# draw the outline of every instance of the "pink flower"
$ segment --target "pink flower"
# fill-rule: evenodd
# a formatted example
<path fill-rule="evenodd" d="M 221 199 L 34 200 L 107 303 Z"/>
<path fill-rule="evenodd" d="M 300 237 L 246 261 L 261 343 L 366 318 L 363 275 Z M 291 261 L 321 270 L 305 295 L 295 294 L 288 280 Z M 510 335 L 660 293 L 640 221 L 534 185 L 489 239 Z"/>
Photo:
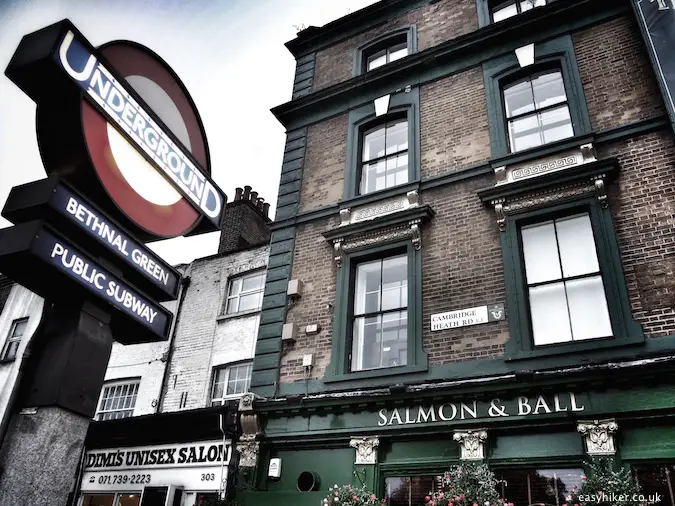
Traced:
<path fill-rule="evenodd" d="M 427 502 L 430 501 L 431 497 L 430 499 L 430 496 L 426 495 L 428 496 L 425 496 L 425 499 Z"/>
<path fill-rule="evenodd" d="M 580 506 L 580 505 L 575 503 L 574 506 Z"/>
<path fill-rule="evenodd" d="M 353 497 L 353 498 L 355 501 L 359 499 L 358 498 L 355 494 Z"/>
<path fill-rule="evenodd" d="M 372 500 L 376 500 L 376 496 L 374 495 L 375 494 L 371 495 L 370 499 Z"/>
<path fill-rule="evenodd" d="M 587 479 L 585 475 L 581 475 L 581 479 L 582 481 L 586 481 L 586 479 Z"/>
<path fill-rule="evenodd" d="M 463 493 L 462 492 L 459 496 L 459 499 L 464 499 L 465 497 Z"/>
<path fill-rule="evenodd" d="M 561 506 L 568 506 L 566 503 Z"/>
<path fill-rule="evenodd" d="M 506 505 L 509 506 L 514 506 L 513 503 L 510 502 Z"/>

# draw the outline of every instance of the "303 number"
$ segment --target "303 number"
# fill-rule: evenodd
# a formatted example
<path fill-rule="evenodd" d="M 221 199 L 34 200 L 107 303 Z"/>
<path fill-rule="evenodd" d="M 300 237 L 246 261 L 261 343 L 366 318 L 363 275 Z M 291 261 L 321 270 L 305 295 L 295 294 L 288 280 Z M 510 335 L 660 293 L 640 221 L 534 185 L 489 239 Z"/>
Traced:
<path fill-rule="evenodd" d="M 201 481 L 215 481 L 215 474 L 213 473 L 208 473 L 204 474 L 201 474 Z"/>

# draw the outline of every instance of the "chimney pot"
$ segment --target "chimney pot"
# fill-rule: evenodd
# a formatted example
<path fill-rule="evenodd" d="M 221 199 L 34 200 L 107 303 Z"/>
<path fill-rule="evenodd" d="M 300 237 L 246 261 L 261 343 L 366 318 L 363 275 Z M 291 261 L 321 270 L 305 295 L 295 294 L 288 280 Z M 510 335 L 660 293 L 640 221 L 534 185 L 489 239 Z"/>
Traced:
<path fill-rule="evenodd" d="M 252 188 L 252 187 L 247 185 L 247 186 L 244 187 L 244 191 L 242 196 L 242 200 L 248 200 L 250 199 L 250 195 Z"/>
<path fill-rule="evenodd" d="M 242 199 L 243 188 L 237 187 L 235 190 L 235 195 L 234 200 L 237 201 Z"/>
<path fill-rule="evenodd" d="M 257 209 L 261 212 L 263 211 L 264 199 L 265 198 L 258 198 L 256 204 Z"/>
<path fill-rule="evenodd" d="M 258 192 L 254 191 L 253 191 L 251 192 L 250 193 L 250 199 L 253 204 L 256 205 L 257 198 L 258 196 Z"/>
<path fill-rule="evenodd" d="M 264 203 L 263 206 L 263 215 L 267 218 L 269 218 L 268 214 L 269 214 L 270 203 Z"/>

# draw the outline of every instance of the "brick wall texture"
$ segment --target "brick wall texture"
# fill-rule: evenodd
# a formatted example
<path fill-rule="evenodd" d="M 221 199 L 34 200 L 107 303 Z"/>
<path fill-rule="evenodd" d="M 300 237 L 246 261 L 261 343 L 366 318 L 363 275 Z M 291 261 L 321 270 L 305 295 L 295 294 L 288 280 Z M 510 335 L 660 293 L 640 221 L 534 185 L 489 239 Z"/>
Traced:
<path fill-rule="evenodd" d="M 482 69 L 477 67 L 455 75 L 441 79 L 421 88 L 420 95 L 421 174 L 423 179 L 462 169 L 485 162 L 490 158 L 490 143 L 486 102 Z"/>
<path fill-rule="evenodd" d="M 343 81 L 352 77 L 355 54 L 357 48 L 380 35 L 385 34 L 399 28 L 417 25 L 418 52 L 475 30 L 479 27 L 475 0 L 441 0 L 435 3 L 414 9 L 403 15 L 389 20 L 381 25 L 335 45 L 317 52 L 314 80 L 314 91 Z"/>
<path fill-rule="evenodd" d="M 170 363 L 162 411 L 199 408 L 208 406 L 213 367 L 227 362 L 253 358 L 253 351 L 257 327 L 257 314 L 250 314 L 237 318 L 218 319 L 222 314 L 229 279 L 245 273 L 266 267 L 269 250 L 268 245 L 228 255 L 195 260 L 188 271 L 191 279 L 178 319 L 174 353 Z M 236 333 L 236 341 L 232 342 L 227 338 Z M 188 399 L 181 406 L 181 397 Z"/>
<path fill-rule="evenodd" d="M 501 245 L 495 212 L 482 204 L 475 191 L 495 184 L 493 175 L 474 178 L 422 192 L 420 201 L 433 207 L 436 216 L 422 228 L 422 292 L 423 346 L 432 365 L 500 356 L 509 337 L 508 321 L 435 332 L 430 331 L 430 314 L 486 304 L 506 302 Z M 675 231 L 675 184 L 671 181 L 675 152 L 672 131 L 665 129 L 633 138 L 596 144 L 599 158 L 618 157 L 621 172 L 616 180 L 608 184 L 608 194 L 633 314 L 650 338 L 675 334 Z M 664 115 L 663 106 L 636 26 L 626 16 L 572 35 L 593 131 L 601 131 Z M 420 100 L 421 173 L 424 180 L 490 161 L 490 143 L 482 71 L 479 66 L 421 87 Z M 302 223 L 297 230 L 291 277 L 305 281 L 305 295 L 288 310 L 287 322 L 295 322 L 299 328 L 297 342 L 283 353 L 280 376 L 282 384 L 303 380 L 302 355 L 314 352 L 316 365 L 311 374 L 314 379 L 322 378 L 331 360 L 333 310 L 337 270 L 333 262 L 333 249 L 320 233 L 338 225 L 338 216 Z M 346 114 L 309 127 L 301 206 L 305 210 L 337 202 L 342 195 L 347 132 Z M 347 55 L 375 32 L 344 42 L 317 56 L 317 74 L 325 85 L 347 74 Z M 406 20 L 392 20 L 387 28 L 404 25 L 424 9 L 408 12 Z M 323 328 L 317 336 L 305 336 L 304 326 L 315 323 Z M 333 57 L 330 70 L 327 54 Z M 422 38 L 421 21 L 416 21 Z"/>
<path fill-rule="evenodd" d="M 335 203 L 344 195 L 344 178 L 346 158 L 348 114 L 344 114 L 323 122 L 308 127 L 307 143 L 300 198 L 300 211 L 307 211 Z"/>
<path fill-rule="evenodd" d="M 259 211 L 254 208 L 250 201 L 240 200 L 231 202 L 226 207 L 221 228 L 219 247 L 218 254 L 225 254 L 269 243 L 271 234 L 269 230 L 268 223 Z"/>
<path fill-rule="evenodd" d="M 574 34 L 573 41 L 592 127 L 596 131 L 600 131 L 652 117 L 665 113 L 659 91 L 649 61 L 639 34 L 639 29 L 629 17 L 621 17 L 599 26 L 595 26 Z"/>

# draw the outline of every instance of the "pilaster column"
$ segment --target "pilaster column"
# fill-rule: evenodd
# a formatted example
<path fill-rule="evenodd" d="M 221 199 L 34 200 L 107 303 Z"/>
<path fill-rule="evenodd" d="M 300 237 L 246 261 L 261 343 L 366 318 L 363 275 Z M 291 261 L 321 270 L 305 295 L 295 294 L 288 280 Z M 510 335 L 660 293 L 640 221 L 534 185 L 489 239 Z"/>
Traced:
<path fill-rule="evenodd" d="M 605 420 L 579 421 L 577 428 L 578 432 L 581 433 L 584 439 L 588 455 L 611 455 L 615 454 L 616 450 L 614 442 L 614 435 L 618 430 L 618 423 L 613 419 L 607 419 Z"/>
<path fill-rule="evenodd" d="M 350 446 L 356 449 L 355 456 L 355 464 L 360 465 L 375 465 L 377 462 L 377 448 L 379 445 L 379 437 L 360 437 L 358 438 L 352 438 L 350 442 Z"/>
<path fill-rule="evenodd" d="M 453 439 L 459 443 L 461 452 L 460 459 L 463 460 L 484 460 L 484 444 L 487 439 L 487 431 L 484 429 L 468 429 L 466 430 L 457 430 L 454 432 Z"/>

